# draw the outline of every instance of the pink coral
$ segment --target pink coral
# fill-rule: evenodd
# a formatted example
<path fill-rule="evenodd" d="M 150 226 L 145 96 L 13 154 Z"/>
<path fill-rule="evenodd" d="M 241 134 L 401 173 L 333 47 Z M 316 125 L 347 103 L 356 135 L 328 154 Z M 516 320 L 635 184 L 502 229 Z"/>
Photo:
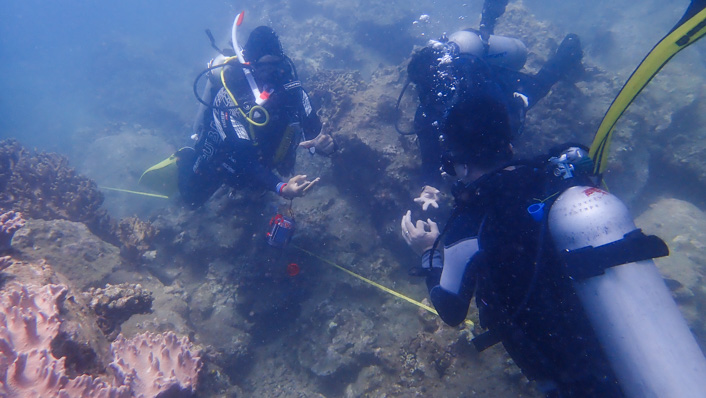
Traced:
<path fill-rule="evenodd" d="M 0 251 L 9 249 L 13 235 L 19 229 L 25 225 L 25 221 L 22 217 L 21 213 L 13 211 L 9 211 L 4 213 L 0 214 Z"/>
<path fill-rule="evenodd" d="M 82 375 L 72 379 L 67 376 L 64 358 L 55 358 L 51 351 L 51 342 L 58 335 L 61 324 L 59 308 L 64 301 L 67 291 L 66 287 L 59 285 L 48 285 L 40 287 L 22 285 L 15 283 L 4 288 L 0 295 L 0 396 L 17 397 L 113 397 L 117 398 L 140 397 L 169 397 L 193 395 L 202 361 L 187 338 L 178 338 L 174 333 L 139 335 L 128 341 L 120 335 L 111 348 L 115 358 L 111 366 L 116 372 L 115 379 L 108 380 L 90 375 Z"/>
<path fill-rule="evenodd" d="M 14 261 L 13 261 L 11 256 L 4 256 L 0 257 L 0 271 L 1 271 L 7 268 L 13 264 L 14 264 Z"/>
<path fill-rule="evenodd" d="M 174 333 L 154 334 L 148 332 L 127 340 L 120 335 L 112 344 L 112 351 L 115 359 L 111 365 L 122 384 L 129 385 L 138 397 L 171 397 L 192 396 L 201 366 L 200 358 L 192 353 L 193 348 L 186 337 L 178 338 Z"/>

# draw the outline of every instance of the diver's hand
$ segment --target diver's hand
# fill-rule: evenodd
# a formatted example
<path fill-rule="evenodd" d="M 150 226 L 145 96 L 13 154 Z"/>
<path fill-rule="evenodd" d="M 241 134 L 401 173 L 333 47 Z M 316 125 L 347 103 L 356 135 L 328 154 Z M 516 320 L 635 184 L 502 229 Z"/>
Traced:
<path fill-rule="evenodd" d="M 418 219 L 415 226 L 411 220 L 411 211 L 409 210 L 402 218 L 401 222 L 402 236 L 409 246 L 419 255 L 431 249 L 439 235 L 438 225 L 429 218 L 426 222 Z"/>
<path fill-rule="evenodd" d="M 300 146 L 307 149 L 315 148 L 313 149 L 321 154 L 326 155 L 330 155 L 335 151 L 337 147 L 335 142 L 330 134 L 321 133 L 313 139 L 301 142 L 299 145 Z"/>
<path fill-rule="evenodd" d="M 311 181 L 307 180 L 307 175 L 296 175 L 290 179 L 282 189 L 280 193 L 281 196 L 287 199 L 292 199 L 296 197 L 304 196 L 306 192 L 314 186 L 321 178 L 317 178 Z"/>
<path fill-rule="evenodd" d="M 433 187 L 426 185 L 423 189 L 419 197 L 414 199 L 414 202 L 418 203 L 422 206 L 422 210 L 426 211 L 430 205 L 433 207 L 438 209 L 439 207 L 438 201 L 440 200 L 440 191 Z"/>

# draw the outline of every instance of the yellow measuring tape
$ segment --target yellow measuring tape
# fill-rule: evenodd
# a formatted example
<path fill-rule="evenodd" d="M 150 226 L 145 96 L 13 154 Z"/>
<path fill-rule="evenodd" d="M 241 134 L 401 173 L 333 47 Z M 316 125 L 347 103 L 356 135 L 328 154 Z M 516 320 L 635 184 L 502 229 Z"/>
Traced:
<path fill-rule="evenodd" d="M 100 189 L 102 189 L 120 192 L 135 194 L 140 195 L 165 199 L 169 199 L 169 197 L 164 195 L 148 193 L 144 192 L 135 191 L 124 189 L 107 187 L 103 186 L 99 186 Z"/>
<path fill-rule="evenodd" d="M 293 244 L 289 244 L 293 247 L 313 257 L 338 269 L 354 277 L 379 289 L 400 299 L 404 300 L 438 316 L 437 311 L 433 308 L 400 293 L 362 276 L 339 265 L 331 261 L 321 257 L 307 250 Z M 468 327 L 473 328 L 474 324 L 471 320 L 467 319 L 464 322 Z"/>
<path fill-rule="evenodd" d="M 385 292 L 410 303 L 431 313 L 438 316 L 438 312 L 433 308 L 391 289 L 384 286 L 374 281 L 364 277 L 314 253 L 293 244 L 291 246 L 315 258 L 340 270 L 356 278 Z M 104 187 L 99 188 L 110 190 L 161 198 L 168 199 L 168 196 L 128 190 L 116 188 Z M 463 322 L 470 328 L 474 328 L 474 324 L 471 320 L 467 319 Z"/>

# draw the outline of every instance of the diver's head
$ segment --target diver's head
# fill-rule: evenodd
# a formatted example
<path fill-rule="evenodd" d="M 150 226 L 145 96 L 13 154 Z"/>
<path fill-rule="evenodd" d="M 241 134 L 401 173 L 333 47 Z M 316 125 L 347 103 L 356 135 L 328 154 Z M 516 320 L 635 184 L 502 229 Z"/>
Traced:
<path fill-rule="evenodd" d="M 512 158 L 511 131 L 508 115 L 508 109 L 504 104 L 491 96 L 479 95 L 460 101 L 448 111 L 443 123 L 441 140 L 444 151 L 442 157 L 442 165 L 443 171 L 450 175 L 462 178 L 472 175 L 471 170 L 487 172 L 501 166 Z"/>
<path fill-rule="evenodd" d="M 284 54 L 279 38 L 272 28 L 265 26 L 259 26 L 252 31 L 243 49 L 245 60 L 249 62 L 256 62 L 265 56 L 269 56 L 283 58 Z"/>

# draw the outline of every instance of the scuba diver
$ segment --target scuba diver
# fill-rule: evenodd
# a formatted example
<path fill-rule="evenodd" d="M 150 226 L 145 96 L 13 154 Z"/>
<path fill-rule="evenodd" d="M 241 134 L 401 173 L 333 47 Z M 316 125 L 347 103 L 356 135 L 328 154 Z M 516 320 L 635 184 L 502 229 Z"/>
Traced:
<path fill-rule="evenodd" d="M 223 51 L 195 81 L 194 91 L 201 104 L 194 127 L 195 148 L 184 148 L 177 152 L 178 186 L 181 197 L 191 208 L 197 208 L 207 201 L 223 183 L 238 189 L 245 187 L 272 191 L 287 199 L 302 196 L 320 179 L 308 180 L 306 175 L 295 175 L 285 182 L 273 170 L 284 176 L 291 175 L 294 167 L 297 147 L 304 147 L 312 153 L 328 156 L 336 150 L 336 145 L 331 136 L 321 131 L 322 125 L 310 100 L 300 82 L 294 65 L 284 52 L 277 34 L 270 27 L 260 26 L 254 29 L 242 50 L 238 45 L 236 33 L 243 17 L 242 13 L 237 16 L 232 31 L 233 51 Z M 199 78 L 208 76 L 204 97 L 200 97 L 196 89 Z M 212 36 L 207 30 L 213 46 L 217 49 Z"/>
<path fill-rule="evenodd" d="M 429 42 L 427 46 L 414 53 L 408 65 L 408 80 L 417 87 L 419 101 L 411 133 L 397 129 L 402 135 L 416 134 L 422 161 L 422 178 L 425 184 L 433 185 L 440 182 L 439 163 L 441 152 L 439 141 L 440 132 L 439 125 L 445 111 L 460 99 L 457 88 L 467 76 L 470 64 L 482 64 L 484 77 L 502 93 L 502 100 L 508 109 L 508 121 L 513 137 L 520 134 L 527 111 L 546 95 L 554 84 L 561 79 L 579 75 L 583 70 L 581 62 L 583 55 L 579 37 L 571 33 L 564 38 L 555 54 L 535 76 L 520 72 L 527 58 L 527 48 L 519 39 L 493 35 L 496 20 L 504 13 L 508 0 L 485 0 L 479 30 L 465 29 Z M 398 100 L 398 107 L 403 94 L 404 88 Z"/>
<path fill-rule="evenodd" d="M 512 161 L 513 130 L 505 97 L 491 81 L 466 81 L 458 87 L 464 98 L 453 105 L 441 121 L 442 170 L 457 179 L 452 191 L 455 201 L 454 210 L 442 232 L 431 219 L 413 222 L 410 210 L 401 218 L 402 237 L 414 251 L 422 256 L 421 267 L 414 272 L 425 277 L 431 301 L 443 322 L 456 327 L 465 320 L 474 293 L 482 327 L 488 330 L 472 340 L 479 352 L 500 342 L 521 370 L 548 397 L 699 397 L 706 391 L 706 361 L 652 259 L 668 255 L 669 249 L 660 238 L 643 234 L 634 223 L 622 201 L 594 184 L 593 163 L 584 146 L 570 144 L 551 150 L 548 155 L 525 161 Z"/>

